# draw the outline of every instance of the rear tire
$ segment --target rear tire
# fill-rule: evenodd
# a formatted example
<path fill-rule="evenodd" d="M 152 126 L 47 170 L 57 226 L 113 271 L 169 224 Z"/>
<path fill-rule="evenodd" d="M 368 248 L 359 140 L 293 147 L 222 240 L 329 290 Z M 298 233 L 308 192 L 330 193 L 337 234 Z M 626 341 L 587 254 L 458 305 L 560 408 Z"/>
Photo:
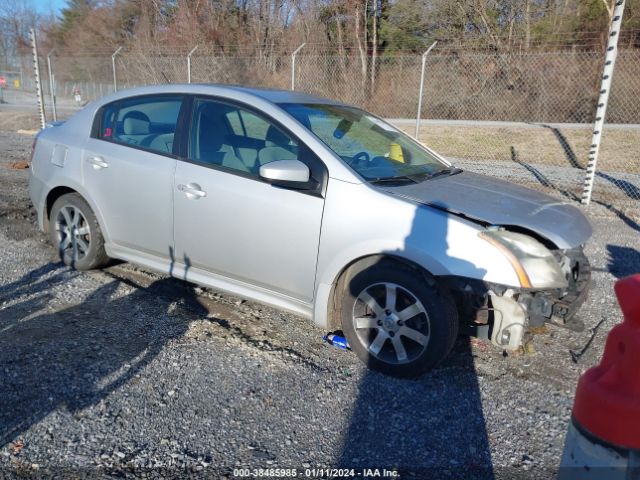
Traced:
<path fill-rule="evenodd" d="M 459 326 L 457 310 L 450 294 L 446 291 L 428 283 L 426 278 L 418 272 L 400 263 L 384 260 L 360 271 L 347 272 L 341 283 L 339 305 L 344 334 L 358 357 L 371 368 L 386 374 L 401 377 L 411 377 L 419 375 L 433 368 L 448 355 L 456 340 Z"/>
<path fill-rule="evenodd" d="M 58 250 L 61 260 L 67 265 L 77 270 L 89 270 L 101 267 L 107 263 L 109 259 L 104 248 L 104 239 L 96 217 L 88 203 L 78 193 L 71 193 L 60 196 L 53 204 L 49 219 L 49 232 L 51 241 Z"/>

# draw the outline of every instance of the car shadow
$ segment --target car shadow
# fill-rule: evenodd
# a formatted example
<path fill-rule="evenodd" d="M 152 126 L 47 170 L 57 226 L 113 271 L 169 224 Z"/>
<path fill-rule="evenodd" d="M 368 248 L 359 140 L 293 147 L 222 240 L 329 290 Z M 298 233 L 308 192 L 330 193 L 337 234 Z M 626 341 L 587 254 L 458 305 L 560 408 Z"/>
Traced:
<path fill-rule="evenodd" d="M 42 290 L 51 286 L 51 279 L 38 281 L 38 274 L 51 271 L 55 266 L 47 265 L 2 288 L 0 295 L 16 297 L 18 293 L 27 299 L 0 311 L 0 416 L 0 448 L 13 441 L 33 425 L 52 412 L 61 410 L 75 413 L 97 403 L 129 381 L 158 355 L 167 343 L 182 336 L 188 328 L 189 318 L 184 319 L 184 310 L 174 315 L 170 306 L 185 304 L 192 315 L 206 315 L 208 310 L 198 302 L 192 287 L 174 279 L 168 278 L 155 281 L 146 288 L 128 289 L 119 289 L 122 283 L 119 279 L 110 280 L 92 292 L 80 303 L 64 306 L 59 298 L 52 302 L 50 293 L 43 294 Z M 76 273 L 63 270 L 51 278 L 68 276 Z"/>
<path fill-rule="evenodd" d="M 469 337 L 461 336 L 445 361 L 433 370 L 416 379 L 396 379 L 369 370 L 358 386 L 358 397 L 353 409 L 338 464 L 342 468 L 375 468 L 399 471 L 401 478 L 494 478 L 491 453 L 482 405 L 482 400 Z"/>
<path fill-rule="evenodd" d="M 640 251 L 630 247 L 608 244 L 607 247 L 608 261 L 607 270 L 617 278 L 623 278 L 640 272 Z"/>
<path fill-rule="evenodd" d="M 358 397 L 351 409 L 349 425 L 344 436 L 342 449 L 337 464 L 338 468 L 379 469 L 380 476 L 384 475 L 383 469 L 397 471 L 402 478 L 494 478 L 493 467 L 479 384 L 469 336 L 459 336 L 451 352 L 439 366 L 416 378 L 404 379 L 387 376 L 368 368 L 358 386 Z M 387 252 L 391 256 L 403 256 L 404 251 L 429 241 L 429 253 L 435 258 L 447 255 L 453 257 L 448 240 L 447 214 L 440 211 L 430 212 L 417 207 L 411 230 L 405 239 L 405 249 Z M 462 271 L 482 277 L 486 271 L 462 259 L 453 258 L 452 262 Z M 468 322 L 467 316 L 475 314 L 467 312 L 462 320 Z M 355 298 L 361 292 L 350 292 Z M 442 318 L 432 318 L 434 323 Z"/>

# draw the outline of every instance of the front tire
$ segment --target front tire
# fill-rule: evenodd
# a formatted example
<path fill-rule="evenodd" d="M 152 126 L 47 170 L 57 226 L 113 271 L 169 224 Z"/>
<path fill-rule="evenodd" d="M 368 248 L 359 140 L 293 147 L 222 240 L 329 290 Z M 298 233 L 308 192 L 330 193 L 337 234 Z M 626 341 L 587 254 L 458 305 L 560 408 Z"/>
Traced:
<path fill-rule="evenodd" d="M 67 265 L 77 270 L 88 270 L 98 268 L 106 264 L 109 259 L 104 248 L 104 240 L 96 217 L 88 203 L 78 193 L 71 193 L 60 196 L 54 203 L 51 210 L 49 220 L 49 228 L 50 238 L 53 244 L 58 250 L 61 260 Z"/>
<path fill-rule="evenodd" d="M 446 357 L 455 343 L 459 325 L 457 311 L 451 295 L 446 291 L 428 283 L 426 277 L 402 264 L 384 260 L 354 274 L 347 274 L 342 283 L 341 312 L 343 331 L 352 348 L 361 360 L 371 368 L 393 376 L 410 377 L 419 375 L 433 368 Z"/>

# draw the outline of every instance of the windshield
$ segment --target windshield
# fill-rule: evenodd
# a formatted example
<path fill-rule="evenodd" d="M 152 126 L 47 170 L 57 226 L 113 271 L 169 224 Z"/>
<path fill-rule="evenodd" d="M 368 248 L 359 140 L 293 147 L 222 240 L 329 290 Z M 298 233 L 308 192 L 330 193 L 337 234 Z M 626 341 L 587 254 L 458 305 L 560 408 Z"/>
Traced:
<path fill-rule="evenodd" d="M 420 181 L 433 176 L 453 172 L 450 167 L 406 134 L 378 118 L 364 111 L 355 108 L 338 105 L 322 104 L 284 104 L 280 106 L 310 129 L 313 133 L 360 175 L 369 181 L 402 180 Z"/>

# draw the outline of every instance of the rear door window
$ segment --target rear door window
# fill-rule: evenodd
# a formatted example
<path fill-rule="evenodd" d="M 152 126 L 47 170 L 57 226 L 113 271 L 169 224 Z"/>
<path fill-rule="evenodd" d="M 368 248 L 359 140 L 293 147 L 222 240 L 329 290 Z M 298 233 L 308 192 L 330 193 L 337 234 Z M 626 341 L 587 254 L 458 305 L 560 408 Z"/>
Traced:
<path fill-rule="evenodd" d="M 176 132 L 178 119 L 183 100 L 183 96 L 154 96 L 150 97 L 138 97 L 121 101 L 107 106 L 102 109 L 101 127 L 98 137 L 107 140 L 164 154 L 171 154 L 174 150 L 174 139 Z"/>
<path fill-rule="evenodd" d="M 101 126 L 101 130 L 97 133 L 97 138 L 110 139 L 113 137 L 113 126 L 114 122 L 115 114 L 117 110 L 115 104 L 111 104 L 101 109 L 101 116 L 99 125 Z"/>

